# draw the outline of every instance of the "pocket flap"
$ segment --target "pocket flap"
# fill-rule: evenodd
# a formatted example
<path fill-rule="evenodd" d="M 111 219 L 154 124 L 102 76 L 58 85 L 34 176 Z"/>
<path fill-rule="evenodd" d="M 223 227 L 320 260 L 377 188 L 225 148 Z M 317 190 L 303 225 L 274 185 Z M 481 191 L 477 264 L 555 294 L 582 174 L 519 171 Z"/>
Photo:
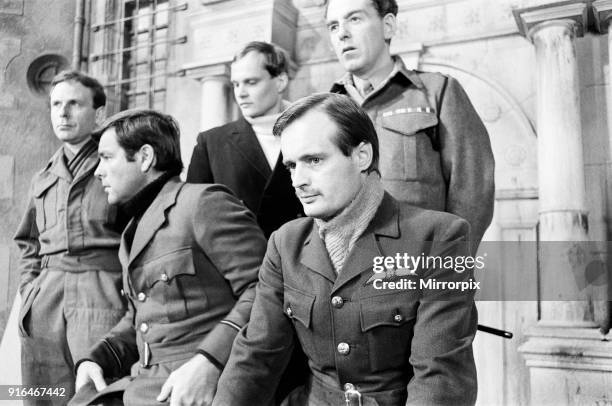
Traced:
<path fill-rule="evenodd" d="M 58 181 L 58 177 L 54 175 L 50 174 L 45 174 L 37 179 L 32 189 L 32 193 L 35 198 L 39 198 L 52 186 Z"/>
<path fill-rule="evenodd" d="M 312 311 L 316 296 L 301 291 L 285 285 L 284 288 L 284 307 L 283 307 L 285 315 L 302 323 L 306 328 L 310 328 Z"/>
<path fill-rule="evenodd" d="M 382 127 L 388 130 L 407 135 L 413 134 L 424 129 L 438 125 L 438 120 L 437 115 L 434 110 L 429 107 L 408 107 L 382 112 Z"/>
<path fill-rule="evenodd" d="M 169 283 L 176 277 L 180 275 L 194 275 L 196 274 L 191 247 L 186 247 L 166 253 L 142 265 L 146 287 L 150 288 L 157 282 Z"/>
<path fill-rule="evenodd" d="M 361 323 L 362 331 L 365 332 L 380 326 L 400 326 L 416 318 L 416 310 L 417 304 L 416 300 L 412 300 L 404 294 L 388 294 L 360 299 L 360 303 Z M 406 303 L 401 303 L 407 299 L 410 301 Z"/>

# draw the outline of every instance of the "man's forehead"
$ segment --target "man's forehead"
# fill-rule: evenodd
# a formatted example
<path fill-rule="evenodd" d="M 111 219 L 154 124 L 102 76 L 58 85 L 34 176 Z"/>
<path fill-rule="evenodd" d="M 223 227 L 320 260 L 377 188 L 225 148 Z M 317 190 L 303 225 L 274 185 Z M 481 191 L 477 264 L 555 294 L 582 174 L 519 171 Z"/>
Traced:
<path fill-rule="evenodd" d="M 325 17 L 328 21 L 331 19 L 338 19 L 359 11 L 366 11 L 369 9 L 376 11 L 375 7 L 371 0 L 329 0 L 327 5 Z"/>
<path fill-rule="evenodd" d="M 93 90 L 81 84 L 80 82 L 72 80 L 64 81 L 57 84 L 51 89 L 50 93 L 50 97 L 52 100 L 66 97 L 75 98 L 91 98 L 93 101 Z"/>
<path fill-rule="evenodd" d="M 245 55 L 231 64 L 231 74 L 232 78 L 240 76 L 259 76 L 264 74 L 268 71 L 265 68 L 265 57 L 260 53 L 256 51 L 251 51 Z"/>

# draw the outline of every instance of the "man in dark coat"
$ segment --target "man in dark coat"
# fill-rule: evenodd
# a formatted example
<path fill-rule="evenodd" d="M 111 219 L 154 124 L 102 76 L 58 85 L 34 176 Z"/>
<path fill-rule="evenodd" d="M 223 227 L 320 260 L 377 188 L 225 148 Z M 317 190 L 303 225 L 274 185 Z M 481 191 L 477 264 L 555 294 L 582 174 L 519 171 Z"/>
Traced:
<path fill-rule="evenodd" d="M 366 113 L 345 95 L 317 94 L 300 100 L 283 112 L 273 132 L 280 136 L 284 163 L 290 169 L 293 185 L 308 217 L 287 223 L 271 236 L 260 272 L 250 323 L 237 337 L 229 360 L 220 379 L 214 405 L 248 406 L 269 404 L 294 346 L 301 346 L 308 358 L 310 376 L 307 384 L 293 392 L 286 400 L 287 405 L 378 405 L 382 406 L 425 405 L 471 405 L 475 402 L 477 385 L 472 343 L 477 328 L 477 314 L 473 298 L 477 287 L 470 270 L 453 265 L 469 255 L 469 224 L 453 214 L 422 209 L 396 200 L 384 190 L 378 174 L 378 143 L 375 130 Z M 434 258 L 414 267 L 401 261 L 405 258 Z"/>
<path fill-rule="evenodd" d="M 293 191 L 288 173 L 282 164 L 279 140 L 271 134 L 273 125 L 286 103 L 282 99 L 282 95 L 288 83 L 288 62 L 284 52 L 280 48 L 264 42 L 251 42 L 238 52 L 231 66 L 231 77 L 235 98 L 243 115 L 239 120 L 199 133 L 187 174 L 187 183 L 218 183 L 228 186 L 257 217 L 258 222 L 266 237 L 283 224 L 301 215 L 301 207 Z"/>
<path fill-rule="evenodd" d="M 132 217 L 122 235 L 119 256 L 123 269 L 123 288 L 129 303 L 127 315 L 78 363 L 77 388 L 92 381 L 98 390 L 105 389 L 107 379 L 131 376 L 113 384 L 119 389 L 126 389 L 122 399 L 126 405 L 151 405 L 166 401 L 176 404 L 210 405 L 220 372 L 227 360 L 235 335 L 248 321 L 254 294 L 254 286 L 265 247 L 265 239 L 253 216 L 226 187 L 219 185 L 196 185 L 179 182 L 178 175 L 182 169 L 178 127 L 171 117 L 149 110 L 126 111 L 110 118 L 104 126 L 99 146 L 100 163 L 96 171 L 111 203 L 121 203 Z"/>

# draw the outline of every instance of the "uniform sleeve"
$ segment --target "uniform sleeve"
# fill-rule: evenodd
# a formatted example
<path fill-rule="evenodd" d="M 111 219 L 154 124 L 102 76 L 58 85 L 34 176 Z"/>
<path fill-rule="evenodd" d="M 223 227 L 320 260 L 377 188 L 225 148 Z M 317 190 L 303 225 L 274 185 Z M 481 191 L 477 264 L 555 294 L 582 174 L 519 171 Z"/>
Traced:
<path fill-rule="evenodd" d="M 472 232 L 473 248 L 475 250 L 492 219 L 494 200 L 494 159 L 488 134 L 485 127 L 462 87 L 455 79 L 449 77 L 445 88 L 442 94 L 439 109 L 439 117 L 438 134 L 441 151 L 442 166 L 443 174 L 447 183 L 447 192 L 446 211 L 466 219 L 470 224 Z"/>
<path fill-rule="evenodd" d="M 215 185 L 206 189 L 201 196 L 195 210 L 194 225 L 195 238 L 202 249 L 230 286 L 237 300 L 235 306 L 219 324 L 210 331 L 198 348 L 223 365 L 227 362 L 234 339 L 239 330 L 248 322 L 254 298 L 258 271 L 265 252 L 266 240 L 253 215 L 226 187 Z"/>
<path fill-rule="evenodd" d="M 408 385 L 408 405 L 472 405 L 476 402 L 477 386 L 476 371 L 472 348 L 472 344 L 477 328 L 477 316 L 473 291 L 451 291 L 443 289 L 423 289 L 418 309 L 411 346 L 411 355 L 409 361 L 413 369 L 414 375 Z M 464 220 L 456 219 L 441 237 L 436 239 L 442 242 L 434 242 L 429 256 L 438 257 L 459 257 L 469 255 L 469 247 L 467 243 L 469 226 Z M 466 282 L 473 276 L 471 271 L 456 272 L 457 266 L 456 270 L 434 268 L 425 270 L 422 279 L 435 279 L 440 282 L 445 281 Z"/>
<path fill-rule="evenodd" d="M 110 378 L 119 378 L 129 375 L 131 367 L 134 363 L 138 362 L 139 357 L 136 340 L 136 333 L 134 329 L 134 309 L 132 304 L 128 302 L 128 309 L 123 317 L 113 329 L 109 332 L 96 344 L 92 347 L 87 356 L 79 360 L 75 365 L 75 372 L 82 361 L 92 361 L 98 364 L 102 369 L 105 377 Z"/>
<path fill-rule="evenodd" d="M 209 160 L 206 142 L 206 133 L 201 133 L 197 138 L 197 143 L 194 148 L 188 169 L 186 179 L 187 183 L 214 183 L 214 180 Z"/>
<path fill-rule="evenodd" d="M 283 312 L 283 282 L 280 257 L 277 247 L 278 232 L 271 236 L 265 258 L 260 271 L 250 322 L 246 328 L 242 329 L 235 341 L 230 358 L 221 376 L 213 404 L 218 406 L 231 405 L 235 406 L 268 405 L 272 400 L 282 374 L 286 368 L 291 356 L 295 340 L 293 327 L 290 320 Z"/>
<path fill-rule="evenodd" d="M 40 248 L 39 239 L 39 231 L 36 224 L 36 209 L 33 199 L 30 199 L 28 206 L 15 234 L 14 239 L 19 248 L 20 252 L 18 267 L 20 274 L 19 292 L 23 295 L 25 287 L 39 275 L 41 271 L 41 258 L 39 254 Z"/>

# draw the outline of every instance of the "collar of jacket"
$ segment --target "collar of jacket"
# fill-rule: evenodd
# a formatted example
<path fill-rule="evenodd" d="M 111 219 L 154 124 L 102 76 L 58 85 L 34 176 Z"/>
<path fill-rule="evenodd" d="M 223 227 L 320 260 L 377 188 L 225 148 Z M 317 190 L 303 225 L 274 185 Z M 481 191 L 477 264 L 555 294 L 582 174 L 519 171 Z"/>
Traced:
<path fill-rule="evenodd" d="M 301 263 L 324 277 L 334 284 L 333 292 L 337 290 L 348 281 L 362 272 L 371 268 L 373 256 L 382 255 L 379 251 L 375 236 L 383 236 L 393 238 L 399 238 L 401 234 L 399 224 L 399 209 L 398 202 L 386 192 L 372 220 L 366 229 L 354 244 L 353 249 L 347 256 L 342 272 L 338 275 L 334 270 L 326 250 L 325 245 L 319 234 L 318 228 L 313 220 L 312 227 L 304 242 L 300 258 Z"/>
<path fill-rule="evenodd" d="M 73 177 L 67 167 L 64 158 L 63 160 L 64 152 L 64 145 L 57 150 L 49 160 L 47 164 L 40 173 L 40 177 L 53 177 L 65 179 L 68 183 L 73 181 Z M 97 150 L 93 150 L 92 153 L 87 156 L 77 177 L 75 180 L 81 179 L 95 169 L 99 162 Z"/>
<path fill-rule="evenodd" d="M 156 233 L 161 226 L 165 223 L 167 216 L 167 211 L 176 204 L 177 197 L 184 184 L 177 175 L 166 181 L 160 191 L 137 223 L 135 219 L 131 219 L 123 233 L 119 253 L 120 261 L 125 265 L 130 263 L 139 255 Z M 132 229 L 134 233 L 130 251 L 127 253 L 125 240 L 128 229 Z"/>
<path fill-rule="evenodd" d="M 407 69 L 401 57 L 393 55 L 392 57 L 395 64 L 395 68 L 391 76 L 383 81 L 375 90 L 384 86 L 389 82 L 396 79 L 399 76 L 406 78 L 418 88 L 423 90 L 424 86 L 422 81 L 419 77 L 416 71 Z M 346 93 L 345 85 L 349 84 L 354 85 L 352 74 L 347 71 L 341 78 L 334 82 L 330 91 L 334 93 Z"/>
<path fill-rule="evenodd" d="M 161 191 L 166 182 L 175 175 L 170 172 L 165 172 L 139 191 L 128 201 L 123 206 L 123 208 L 129 216 L 138 219 L 141 217 Z"/>

